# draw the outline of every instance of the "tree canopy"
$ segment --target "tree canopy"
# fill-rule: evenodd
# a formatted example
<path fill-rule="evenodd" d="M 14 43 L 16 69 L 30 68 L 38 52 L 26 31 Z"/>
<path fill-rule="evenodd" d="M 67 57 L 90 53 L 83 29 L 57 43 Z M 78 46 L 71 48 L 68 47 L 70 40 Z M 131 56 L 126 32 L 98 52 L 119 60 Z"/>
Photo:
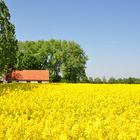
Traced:
<path fill-rule="evenodd" d="M 87 57 L 84 51 L 80 46 L 80 45 L 72 41 L 68 41 L 56 40 L 52 39 L 48 41 L 33 41 L 19 42 L 18 45 L 17 62 L 17 69 L 42 69 L 48 69 L 50 72 L 50 77 L 51 81 L 57 82 L 61 81 L 70 82 L 79 82 L 86 78 L 85 68 Z"/>

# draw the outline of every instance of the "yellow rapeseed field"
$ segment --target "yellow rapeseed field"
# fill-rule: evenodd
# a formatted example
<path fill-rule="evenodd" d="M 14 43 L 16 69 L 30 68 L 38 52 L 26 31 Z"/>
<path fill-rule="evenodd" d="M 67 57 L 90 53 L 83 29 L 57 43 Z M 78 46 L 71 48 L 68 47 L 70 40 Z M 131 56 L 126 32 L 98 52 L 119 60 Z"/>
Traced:
<path fill-rule="evenodd" d="M 140 85 L 104 85 L 82 84 L 6 84 L 2 85 L 1 83 L 0 88 L 0 140 L 140 140 Z"/>

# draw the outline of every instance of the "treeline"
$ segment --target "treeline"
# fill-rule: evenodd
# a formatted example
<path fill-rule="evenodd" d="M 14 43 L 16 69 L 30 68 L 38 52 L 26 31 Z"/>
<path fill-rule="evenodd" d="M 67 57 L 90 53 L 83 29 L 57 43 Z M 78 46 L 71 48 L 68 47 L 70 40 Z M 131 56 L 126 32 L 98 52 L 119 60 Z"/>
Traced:
<path fill-rule="evenodd" d="M 89 77 L 87 82 L 89 83 L 98 84 L 140 84 L 140 78 L 128 77 L 130 78 L 116 78 L 112 77 L 107 80 L 105 77 L 101 78 L 97 77 L 95 78 Z"/>
<path fill-rule="evenodd" d="M 80 45 L 72 41 L 68 41 L 64 40 L 65 41 L 52 39 L 48 41 L 41 40 L 39 41 L 32 41 L 18 42 L 17 61 L 16 66 L 15 68 L 19 70 L 49 70 L 50 76 L 50 81 L 53 82 L 71 82 L 75 83 L 80 82 L 84 82 L 86 78 L 85 67 L 87 59 L 87 57 L 84 51 L 80 46 Z"/>

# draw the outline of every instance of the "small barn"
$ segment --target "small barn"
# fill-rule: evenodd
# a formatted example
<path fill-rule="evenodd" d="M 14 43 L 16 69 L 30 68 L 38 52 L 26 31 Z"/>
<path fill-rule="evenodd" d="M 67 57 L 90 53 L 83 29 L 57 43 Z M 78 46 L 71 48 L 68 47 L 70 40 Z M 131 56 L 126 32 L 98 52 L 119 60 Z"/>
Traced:
<path fill-rule="evenodd" d="M 15 70 L 11 72 L 6 78 L 7 82 L 19 82 L 24 83 L 28 82 L 35 83 L 48 83 L 49 81 L 49 71 L 47 70 Z"/>

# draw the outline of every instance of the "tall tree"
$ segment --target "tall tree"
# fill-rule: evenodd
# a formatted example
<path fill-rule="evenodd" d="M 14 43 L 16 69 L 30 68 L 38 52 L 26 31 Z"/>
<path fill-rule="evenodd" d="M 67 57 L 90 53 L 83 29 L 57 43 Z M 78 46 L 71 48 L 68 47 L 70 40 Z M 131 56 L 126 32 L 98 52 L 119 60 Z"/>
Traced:
<path fill-rule="evenodd" d="M 14 25 L 10 23 L 10 14 L 8 9 L 3 0 L 0 0 L 0 76 L 5 75 L 13 69 L 15 65 L 16 61 L 17 42 L 17 40 L 15 38 L 15 29 Z"/>

